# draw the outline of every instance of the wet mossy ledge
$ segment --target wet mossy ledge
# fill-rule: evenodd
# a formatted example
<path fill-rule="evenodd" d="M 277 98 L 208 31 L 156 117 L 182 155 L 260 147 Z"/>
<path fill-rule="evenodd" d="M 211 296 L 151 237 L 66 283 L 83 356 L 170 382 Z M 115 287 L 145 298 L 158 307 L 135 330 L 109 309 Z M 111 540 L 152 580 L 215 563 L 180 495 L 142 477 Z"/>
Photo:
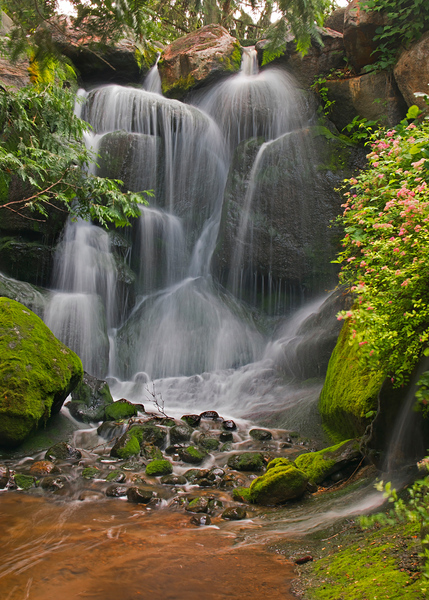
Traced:
<path fill-rule="evenodd" d="M 43 426 L 51 415 L 58 412 L 67 396 L 81 380 L 83 373 L 82 364 L 78 356 L 58 340 L 40 318 L 23 305 L 13 300 L 1 297 L 0 303 L 0 447 L 9 448 L 16 447 L 27 438 L 29 434 L 39 426 Z"/>
<path fill-rule="evenodd" d="M 349 326 L 347 321 L 343 326 L 336 345 L 330 359 L 326 376 L 319 402 L 319 409 L 325 431 L 334 442 L 338 442 L 352 438 L 361 437 L 370 421 L 373 412 L 377 410 L 377 399 L 384 377 L 383 373 L 370 371 L 363 365 L 358 352 L 358 345 L 350 343 Z"/>

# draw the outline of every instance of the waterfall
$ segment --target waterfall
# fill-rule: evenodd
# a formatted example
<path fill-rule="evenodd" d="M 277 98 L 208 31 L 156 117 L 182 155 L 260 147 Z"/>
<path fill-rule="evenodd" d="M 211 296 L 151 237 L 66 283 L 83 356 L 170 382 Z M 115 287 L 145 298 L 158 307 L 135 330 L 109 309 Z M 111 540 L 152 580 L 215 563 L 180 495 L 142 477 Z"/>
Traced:
<path fill-rule="evenodd" d="M 126 232 L 104 232 L 97 225 L 81 222 L 69 223 L 56 253 L 53 293 L 44 318 L 58 336 L 80 354 L 86 370 L 100 376 L 108 374 L 113 395 L 141 403 L 144 385 L 153 380 L 171 411 L 209 407 L 244 416 L 255 410 L 275 416 L 288 404 L 294 407 L 303 396 L 295 382 L 281 382 L 277 365 L 279 361 L 268 334 L 274 325 L 242 299 L 249 300 L 243 290 L 250 276 L 252 293 L 260 298 L 260 276 L 246 249 L 257 227 L 250 211 L 270 165 L 270 148 L 286 137 L 307 127 L 308 117 L 303 97 L 289 74 L 275 69 L 258 72 L 255 49 L 245 49 L 241 72 L 194 97 L 192 105 L 164 98 L 158 91 L 156 64 L 139 90 L 108 84 L 81 95 L 87 99 L 79 109 L 93 129 L 86 142 L 100 155 L 92 172 L 122 180 L 125 188 L 133 191 L 154 190 L 149 206 L 141 204 L 140 216 Z M 234 165 L 238 160 L 235 150 L 241 144 L 256 142 L 256 151 L 245 156 L 249 174 L 237 224 L 227 287 L 219 281 L 212 271 L 213 255 L 220 245 L 226 209 L 225 187 L 234 175 Z M 283 312 L 282 297 L 289 283 L 269 276 L 263 283 L 263 294 L 268 300 L 268 312 Z M 318 383 L 303 392 L 309 406 L 315 402 L 320 387 Z M 293 144 L 304 147 L 297 135 Z M 302 157 L 307 151 L 294 149 Z"/>
<path fill-rule="evenodd" d="M 158 94 L 162 94 L 161 84 L 161 80 L 158 68 L 158 63 L 161 55 L 158 51 L 155 64 L 151 68 L 144 81 L 143 86 L 142 86 L 144 90 Z"/>

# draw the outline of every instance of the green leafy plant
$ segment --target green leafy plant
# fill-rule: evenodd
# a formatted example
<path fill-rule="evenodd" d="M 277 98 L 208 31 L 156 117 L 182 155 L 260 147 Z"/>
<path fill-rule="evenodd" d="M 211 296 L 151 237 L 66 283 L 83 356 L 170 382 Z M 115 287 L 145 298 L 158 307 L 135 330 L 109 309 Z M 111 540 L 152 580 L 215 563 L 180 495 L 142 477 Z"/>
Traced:
<path fill-rule="evenodd" d="M 325 116 L 329 116 L 335 104 L 335 100 L 330 100 L 328 94 L 329 90 L 327 86 L 326 87 L 327 78 L 323 76 L 318 76 L 315 80 L 311 87 L 318 95 L 322 104 L 319 108 L 319 112 Z"/>
<path fill-rule="evenodd" d="M 376 128 L 378 128 L 378 122 L 371 120 L 357 116 L 349 124 L 344 127 L 342 131 L 348 131 L 350 140 L 357 143 L 367 142 L 370 138 Z"/>
<path fill-rule="evenodd" d="M 353 308 L 338 315 L 338 319 L 349 319 L 350 343 L 356 345 L 367 367 L 390 376 L 394 385 L 400 385 L 407 381 L 412 370 L 421 356 L 429 354 L 429 273 L 426 267 L 429 262 L 429 122 L 410 122 L 419 112 L 418 107 L 411 107 L 406 119 L 394 129 L 381 129 L 373 133 L 370 140 L 369 167 L 356 177 L 347 181 L 348 189 L 345 193 L 344 214 L 338 219 L 344 230 L 343 249 L 337 262 L 342 264 L 340 280 L 349 285 L 356 299 Z"/>

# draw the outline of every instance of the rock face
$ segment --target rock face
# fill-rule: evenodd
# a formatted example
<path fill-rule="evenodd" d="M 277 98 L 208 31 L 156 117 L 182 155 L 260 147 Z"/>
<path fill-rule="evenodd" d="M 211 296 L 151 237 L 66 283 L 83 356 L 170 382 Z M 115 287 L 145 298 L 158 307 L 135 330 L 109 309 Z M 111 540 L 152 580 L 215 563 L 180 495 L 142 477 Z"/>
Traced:
<path fill-rule="evenodd" d="M 384 24 L 385 20 L 384 15 L 379 12 L 367 11 L 362 7 L 360 0 L 353 0 L 347 7 L 345 12 L 343 36 L 346 53 L 349 61 L 358 73 L 364 66 L 372 64 L 376 61 L 378 57 L 376 51 L 378 43 L 374 38 L 377 28 Z"/>
<path fill-rule="evenodd" d="M 395 125 L 406 116 L 407 106 L 397 85 L 392 75 L 385 71 L 381 71 L 343 80 L 330 80 L 325 83 L 328 90 L 328 96 L 330 100 L 335 101 L 335 105 L 331 119 L 340 131 L 357 116 L 378 122 L 389 127 Z"/>
<path fill-rule="evenodd" d="M 59 411 L 66 397 L 81 379 L 83 372 L 81 361 L 73 352 L 56 339 L 52 333 L 41 320 L 22 305 L 10 299 L 2 298 L 0 302 L 0 348 L 1 354 L 0 377 L 0 445 L 8 447 L 16 446 L 24 440 L 33 429 L 47 420 L 51 414 Z"/>
<path fill-rule="evenodd" d="M 221 25 L 208 25 L 174 41 L 165 51 L 159 65 L 162 82 L 163 93 L 169 97 L 180 98 L 190 89 L 215 80 L 224 75 L 238 71 L 241 63 L 241 53 L 239 43 Z"/>
<path fill-rule="evenodd" d="M 429 32 L 426 32 L 421 38 L 408 49 L 403 51 L 394 69 L 394 75 L 399 88 L 409 106 L 416 104 L 422 109 L 428 109 L 422 97 L 417 99 L 414 95 L 415 92 L 429 93 Z"/>
<path fill-rule="evenodd" d="M 341 7 L 332 12 L 327 18 L 324 23 L 325 27 L 334 30 L 338 32 L 343 33 L 344 29 L 344 20 L 346 11 L 345 7 Z"/>

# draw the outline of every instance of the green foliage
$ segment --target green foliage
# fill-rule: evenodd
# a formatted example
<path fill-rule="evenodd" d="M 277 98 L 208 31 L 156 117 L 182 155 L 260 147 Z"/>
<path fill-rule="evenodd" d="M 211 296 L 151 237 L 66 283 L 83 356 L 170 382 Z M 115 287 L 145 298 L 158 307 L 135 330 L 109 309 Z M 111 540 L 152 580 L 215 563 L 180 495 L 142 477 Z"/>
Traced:
<path fill-rule="evenodd" d="M 328 117 L 332 111 L 335 104 L 335 100 L 330 100 L 328 96 L 328 89 L 326 85 L 327 78 L 319 75 L 311 86 L 311 87 L 318 95 L 321 101 L 321 105 L 318 110 L 325 116 Z"/>
<path fill-rule="evenodd" d="M 345 194 L 344 215 L 338 219 L 346 231 L 339 260 L 342 264 L 341 281 L 349 284 L 357 300 L 352 310 L 343 312 L 338 316 L 349 320 L 351 339 L 359 349 L 360 355 L 369 369 L 377 370 L 391 377 L 395 385 L 404 384 L 422 354 L 429 352 L 429 300 L 428 296 L 429 274 L 426 267 L 429 260 L 429 123 L 425 121 L 415 124 L 404 120 L 394 129 L 387 131 L 381 129 L 372 136 L 369 168 L 347 182 L 350 188 Z"/>
<path fill-rule="evenodd" d="M 376 121 L 370 120 L 356 116 L 350 123 L 343 128 L 343 132 L 345 129 L 349 134 L 350 140 L 356 143 L 364 143 L 368 141 L 373 133 L 378 124 Z"/>
<path fill-rule="evenodd" d="M 365 10 L 379 12 L 385 15 L 385 21 L 383 25 L 377 28 L 375 38 L 378 42 L 377 52 L 381 55 L 376 63 L 365 68 L 366 71 L 388 69 L 394 66 L 402 49 L 408 47 L 412 42 L 417 41 L 429 26 L 429 3 L 425 0 L 362 0 L 361 4 Z"/>
<path fill-rule="evenodd" d="M 72 92 L 53 83 L 41 88 L 30 86 L 17 91 L 0 88 L 0 189 L 2 193 L 0 200 L 0 208 L 20 213 L 25 209 L 39 212 L 43 217 L 47 217 L 47 207 L 54 203 L 56 208 L 69 210 L 74 218 L 95 219 L 102 225 L 110 223 L 120 226 L 129 224 L 129 218 L 139 216 L 138 203 L 144 202 L 142 194 L 122 193 L 119 186 L 122 182 L 93 176 L 85 171 L 95 157 L 84 147 L 83 134 L 91 128 L 74 114 L 75 97 Z M 21 182 L 24 198 L 16 200 L 8 200 L 8 189 L 13 179 Z"/>

